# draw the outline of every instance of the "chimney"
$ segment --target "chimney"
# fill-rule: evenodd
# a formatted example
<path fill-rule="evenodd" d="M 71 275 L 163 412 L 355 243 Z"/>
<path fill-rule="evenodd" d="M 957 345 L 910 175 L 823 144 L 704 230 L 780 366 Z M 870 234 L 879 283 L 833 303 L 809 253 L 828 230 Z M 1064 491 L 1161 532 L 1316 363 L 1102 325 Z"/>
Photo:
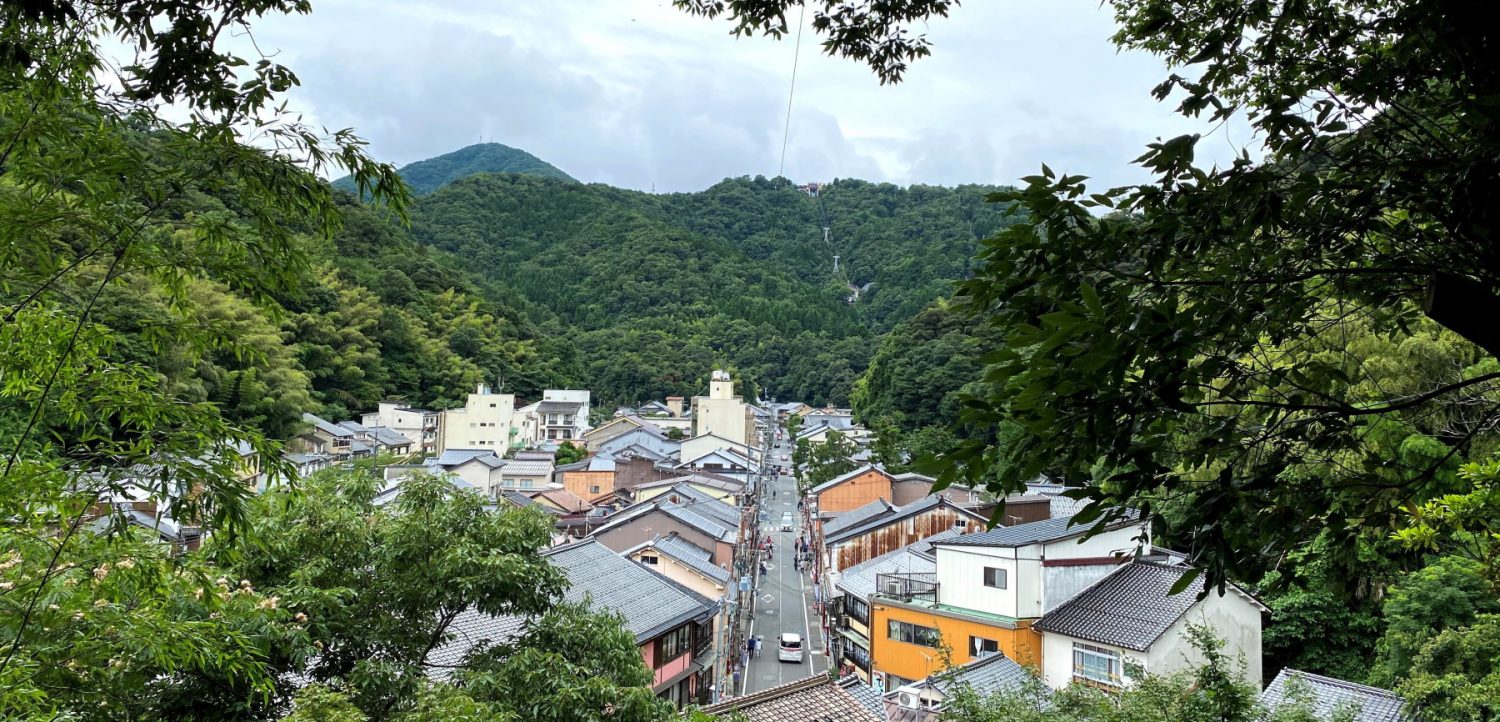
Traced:
<path fill-rule="evenodd" d="M 684 397 L 680 396 L 668 396 L 666 399 L 666 404 L 672 417 L 677 418 L 681 418 L 684 414 Z"/>

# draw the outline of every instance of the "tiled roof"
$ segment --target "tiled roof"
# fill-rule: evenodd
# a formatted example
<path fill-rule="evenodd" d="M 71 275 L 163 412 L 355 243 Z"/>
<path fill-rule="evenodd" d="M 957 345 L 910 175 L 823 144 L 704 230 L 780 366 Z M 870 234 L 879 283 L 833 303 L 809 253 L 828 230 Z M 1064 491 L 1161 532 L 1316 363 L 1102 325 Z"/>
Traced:
<path fill-rule="evenodd" d="M 882 497 L 862 506 L 839 515 L 823 524 L 823 533 L 825 537 L 833 535 L 855 526 L 861 525 L 870 520 L 892 514 L 896 508 Z"/>
<path fill-rule="evenodd" d="M 675 502 L 688 507 L 693 511 L 713 519 L 728 527 L 739 527 L 741 513 L 732 505 L 683 483 L 672 485 L 670 490 L 663 495 L 669 499 L 674 495 L 683 501 Z"/>
<path fill-rule="evenodd" d="M 1334 720 L 1344 710 L 1357 710 L 1350 722 L 1407 722 L 1412 718 L 1406 714 L 1405 703 L 1401 696 L 1391 691 L 1285 668 L 1260 695 L 1260 702 L 1273 711 L 1285 704 L 1303 703 L 1308 705 L 1318 720 Z"/>
<path fill-rule="evenodd" d="M 434 649 L 428 658 L 431 676 L 443 679 L 449 676 L 453 668 L 459 666 L 468 652 L 482 643 L 496 644 L 506 642 L 520 635 L 526 621 L 524 617 L 510 615 L 500 616 L 485 614 L 471 608 L 460 613 L 449 626 L 449 633 L 453 635 L 452 639 Z"/>
<path fill-rule="evenodd" d="M 670 487 L 679 484 L 694 484 L 722 491 L 734 493 L 742 491 L 745 486 L 745 482 L 733 478 L 700 471 L 694 473 L 638 484 L 632 488 L 639 489 L 648 489 L 662 487 Z"/>
<path fill-rule="evenodd" d="M 1031 679 L 1031 674 L 1023 667 L 999 652 L 962 665 L 950 678 L 932 681 L 932 686 L 944 692 L 957 685 L 965 685 L 981 696 L 987 696 L 1019 688 Z"/>
<path fill-rule="evenodd" d="M 717 606 L 714 602 L 673 581 L 611 551 L 596 542 L 588 539 L 543 553 L 564 573 L 570 585 L 563 594 L 570 603 L 589 599 L 596 608 L 618 612 L 623 618 L 625 626 L 641 644 L 690 620 L 712 615 Z M 471 609 L 459 614 L 450 629 L 455 638 L 435 649 L 428 662 L 436 667 L 435 676 L 444 676 L 443 668 L 457 665 L 474 646 L 486 641 L 499 642 L 512 638 L 522 631 L 525 619 L 517 616 L 491 616 Z"/>
<path fill-rule="evenodd" d="M 738 528 L 727 526 L 693 508 L 683 505 L 667 503 L 660 505 L 662 511 L 721 540 L 732 543 Z"/>
<path fill-rule="evenodd" d="M 983 546 L 1010 547 L 1055 541 L 1085 534 L 1092 528 L 1091 524 L 1070 525 L 1072 517 L 1063 517 L 1005 527 L 996 527 L 984 532 L 969 534 L 944 542 L 943 546 Z M 1105 529 L 1117 529 L 1137 523 L 1138 514 L 1132 512 L 1127 518 L 1109 524 Z"/>
<path fill-rule="evenodd" d="M 712 553 L 673 534 L 664 536 L 660 536 L 647 543 L 651 547 L 718 583 L 727 585 L 730 579 L 730 572 L 716 565 L 711 561 Z"/>
<path fill-rule="evenodd" d="M 553 464 L 549 461 L 527 460 L 511 460 L 504 464 L 503 475 L 507 477 L 528 476 L 547 476 L 553 471 Z"/>
<path fill-rule="evenodd" d="M 703 713 L 728 716 L 737 711 L 748 722 L 883 722 L 883 718 L 868 708 L 848 690 L 825 675 L 815 675 L 806 678 L 702 708 Z"/>
<path fill-rule="evenodd" d="M 612 551 L 593 540 L 585 540 L 545 552 L 550 561 L 564 572 L 571 584 L 564 597 L 575 602 L 590 597 L 596 606 L 618 612 L 624 619 L 626 628 L 634 634 L 638 642 L 647 641 L 685 622 L 703 615 L 711 615 L 717 606 L 713 601 Z"/>
<path fill-rule="evenodd" d="M 575 493 L 564 488 L 541 491 L 533 494 L 531 498 L 543 497 L 568 513 L 578 513 L 587 511 L 593 507 Z"/>
<path fill-rule="evenodd" d="M 911 544 L 907 548 L 916 553 L 921 554 L 930 558 L 936 558 L 933 549 L 934 544 L 954 538 L 961 535 L 961 531 L 957 529 L 950 529 L 938 533 Z"/>
<path fill-rule="evenodd" d="M 654 500 L 647 503 L 639 504 L 621 511 L 610 517 L 595 533 L 601 533 L 620 526 L 631 523 L 642 516 L 657 511 L 668 515 L 721 541 L 733 543 L 738 527 L 730 528 L 709 517 L 702 515 L 682 506 L 664 501 Z"/>
<path fill-rule="evenodd" d="M 484 449 L 449 449 L 444 451 L 434 460 L 429 463 L 445 467 L 456 466 L 478 457 L 493 457 L 498 460 L 494 450 Z"/>
<path fill-rule="evenodd" d="M 538 449 L 534 450 L 521 450 L 512 455 L 515 460 L 544 460 L 550 462 L 555 460 L 556 452 L 555 448 L 551 450 Z"/>
<path fill-rule="evenodd" d="M 836 534 L 827 532 L 825 527 L 824 540 L 826 544 L 836 543 L 857 537 L 875 530 L 931 510 L 941 506 L 948 506 L 958 513 L 970 517 L 970 522 L 983 522 L 984 518 L 966 510 L 961 509 L 940 495 L 931 495 L 902 507 L 894 507 L 891 514 L 877 516 L 856 525 L 851 525 L 838 531 Z"/>
<path fill-rule="evenodd" d="M 1148 650 L 1166 631 L 1194 605 L 1205 584 L 1200 577 L 1178 594 L 1169 594 L 1170 589 L 1190 568 L 1185 566 L 1136 561 L 1126 564 L 1044 615 L 1033 624 L 1034 629 L 1144 652 Z"/>
<path fill-rule="evenodd" d="M 571 412 L 576 413 L 581 407 L 581 402 L 559 401 L 543 401 L 538 404 L 537 412 L 542 413 L 567 413 Z"/>
<path fill-rule="evenodd" d="M 838 686 L 848 692 L 867 709 L 879 717 L 883 719 L 885 714 L 881 696 L 870 686 L 866 684 L 856 675 L 851 675 L 837 681 Z"/>
<path fill-rule="evenodd" d="M 356 421 L 350 420 L 338 422 L 338 425 L 358 434 L 361 433 L 368 433 L 370 429 Z"/>

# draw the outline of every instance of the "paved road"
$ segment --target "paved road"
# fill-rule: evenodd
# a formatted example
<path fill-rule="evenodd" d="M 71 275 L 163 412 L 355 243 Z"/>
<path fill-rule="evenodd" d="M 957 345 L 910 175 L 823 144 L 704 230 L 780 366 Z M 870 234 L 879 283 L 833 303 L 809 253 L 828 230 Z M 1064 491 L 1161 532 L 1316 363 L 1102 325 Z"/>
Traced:
<path fill-rule="evenodd" d="M 828 661 L 818 619 L 813 610 L 814 594 L 809 576 L 794 569 L 793 548 L 799 533 L 805 535 L 796 512 L 796 484 L 791 476 L 781 472 L 773 484 L 776 494 L 766 499 L 767 521 L 765 527 L 773 538 L 774 550 L 767 574 L 760 582 L 751 634 L 763 638 L 764 646 L 759 658 L 751 661 L 749 673 L 743 681 L 744 688 L 741 694 L 751 693 L 827 671 Z M 777 641 L 781 632 L 796 632 L 804 638 L 804 658 L 801 663 L 779 662 L 777 658 Z M 772 462 L 784 468 L 788 462 L 781 462 L 781 455 L 791 455 L 791 447 L 779 441 L 772 449 Z M 779 531 L 783 512 L 792 512 L 799 526 L 791 532 Z"/>

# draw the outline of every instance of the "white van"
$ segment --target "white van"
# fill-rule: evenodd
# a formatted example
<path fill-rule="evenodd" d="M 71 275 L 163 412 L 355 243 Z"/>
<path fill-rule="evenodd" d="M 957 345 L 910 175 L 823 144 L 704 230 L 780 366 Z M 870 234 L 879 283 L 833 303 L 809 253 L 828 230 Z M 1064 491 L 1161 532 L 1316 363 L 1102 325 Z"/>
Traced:
<path fill-rule="evenodd" d="M 781 523 L 780 527 L 781 531 L 793 531 L 795 528 L 795 520 L 792 512 L 784 512 L 781 519 Z"/>
<path fill-rule="evenodd" d="M 803 660 L 803 641 L 800 635 L 795 633 L 782 633 L 779 640 L 778 658 L 779 662 L 792 662 L 800 664 Z"/>

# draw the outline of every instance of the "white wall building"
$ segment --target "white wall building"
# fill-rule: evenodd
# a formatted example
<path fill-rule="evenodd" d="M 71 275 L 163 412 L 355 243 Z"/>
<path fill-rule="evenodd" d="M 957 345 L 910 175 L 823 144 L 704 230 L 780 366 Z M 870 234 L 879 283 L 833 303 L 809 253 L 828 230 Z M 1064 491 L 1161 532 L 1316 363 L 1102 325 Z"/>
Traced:
<path fill-rule="evenodd" d="M 1050 687 L 1061 688 L 1075 681 L 1108 688 L 1131 685 L 1129 666 L 1139 665 L 1143 671 L 1160 676 L 1193 669 L 1204 663 L 1203 655 L 1191 644 L 1190 626 L 1203 625 L 1226 644 L 1223 652 L 1240 673 L 1242 682 L 1259 687 L 1262 672 L 1261 621 L 1268 609 L 1231 583 L 1222 596 L 1214 590 L 1201 600 L 1197 599 L 1205 586 L 1201 578 L 1176 595 L 1168 592 L 1190 569 L 1188 565 L 1139 561 L 1126 564 L 1040 618 L 1032 627 L 1043 634 L 1043 678 Z"/>
<path fill-rule="evenodd" d="M 521 438 L 520 420 L 515 412 L 515 398 L 513 394 L 492 393 L 487 385 L 479 384 L 475 393 L 469 394 L 465 408 L 442 411 L 439 432 L 438 453 L 453 449 L 480 449 L 492 451 L 502 456 L 511 448 L 518 445 Z"/>
<path fill-rule="evenodd" d="M 412 441 L 412 448 L 427 454 L 437 453 L 437 442 L 440 413 L 435 411 L 409 407 L 398 401 L 381 401 L 375 412 L 366 413 L 361 416 L 360 425 L 367 427 L 383 427 L 401 434 Z"/>
<path fill-rule="evenodd" d="M 750 444 L 753 432 L 754 418 L 747 404 L 733 393 L 733 383 L 728 373 L 722 370 L 714 370 L 711 375 L 709 395 L 693 397 L 692 401 L 693 437 L 713 433 L 741 444 Z"/>

